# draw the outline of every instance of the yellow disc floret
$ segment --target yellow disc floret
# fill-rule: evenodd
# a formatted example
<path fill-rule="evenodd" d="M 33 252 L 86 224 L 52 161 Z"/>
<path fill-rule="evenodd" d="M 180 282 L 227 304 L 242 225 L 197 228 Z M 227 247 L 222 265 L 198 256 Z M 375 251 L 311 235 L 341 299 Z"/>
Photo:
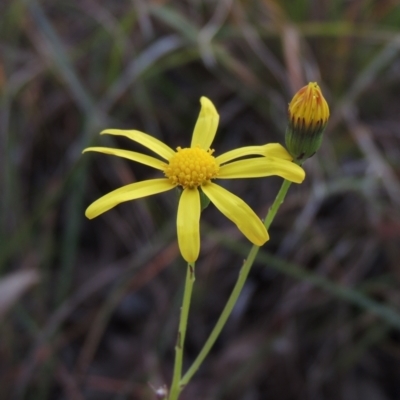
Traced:
<path fill-rule="evenodd" d="M 181 186 L 184 188 L 192 188 L 200 186 L 208 182 L 217 176 L 219 171 L 219 166 L 214 156 L 212 156 L 213 150 L 209 150 L 207 151 L 199 147 L 181 149 L 183 148 L 178 147 L 177 151 L 169 161 L 169 163 L 164 170 L 165 176 L 169 179 L 172 184 Z"/>

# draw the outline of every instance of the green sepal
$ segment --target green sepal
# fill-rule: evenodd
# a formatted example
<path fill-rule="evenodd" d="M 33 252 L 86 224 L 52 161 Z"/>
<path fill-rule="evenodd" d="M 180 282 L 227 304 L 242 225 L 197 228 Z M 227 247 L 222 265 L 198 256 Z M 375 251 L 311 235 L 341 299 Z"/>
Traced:
<path fill-rule="evenodd" d="M 285 137 L 285 141 L 288 152 L 291 154 L 295 162 L 300 163 L 313 156 L 320 147 L 322 142 L 324 129 L 316 129 L 308 131 L 303 130 L 294 128 L 289 124 L 286 130 Z"/>
<path fill-rule="evenodd" d="M 210 199 L 205 195 L 201 189 L 202 188 L 199 188 L 200 200 L 201 207 L 201 211 L 203 211 L 210 203 Z M 177 202 L 178 204 L 180 199 L 183 190 L 181 186 L 176 186 Z"/>
<path fill-rule="evenodd" d="M 210 203 L 210 199 L 206 196 L 202 190 L 200 188 L 200 197 L 201 209 L 202 211 L 207 208 Z"/>
<path fill-rule="evenodd" d="M 183 191 L 183 188 L 181 186 L 177 186 L 175 187 L 175 191 L 177 198 L 177 204 L 179 204 L 179 202 L 181 195 Z"/>

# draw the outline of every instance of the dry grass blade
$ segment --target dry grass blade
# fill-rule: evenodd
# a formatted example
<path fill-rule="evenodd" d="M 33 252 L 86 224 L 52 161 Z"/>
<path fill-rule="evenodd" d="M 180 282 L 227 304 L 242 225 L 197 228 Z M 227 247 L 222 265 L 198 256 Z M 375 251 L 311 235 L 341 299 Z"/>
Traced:
<path fill-rule="evenodd" d="M 39 282 L 39 274 L 37 270 L 25 270 L 23 271 L 15 272 L 5 276 L 0 279 L 0 319 L 4 318 L 5 315 L 22 296 L 33 286 Z"/>
<path fill-rule="evenodd" d="M 391 199 L 393 203 L 400 207 L 400 184 L 396 175 L 374 143 L 372 137 L 371 133 L 366 126 L 357 120 L 354 108 L 346 107 L 343 111 L 343 117 L 348 125 L 349 129 L 357 143 L 368 159 L 372 173 L 377 175 L 381 179 L 382 183 Z"/>

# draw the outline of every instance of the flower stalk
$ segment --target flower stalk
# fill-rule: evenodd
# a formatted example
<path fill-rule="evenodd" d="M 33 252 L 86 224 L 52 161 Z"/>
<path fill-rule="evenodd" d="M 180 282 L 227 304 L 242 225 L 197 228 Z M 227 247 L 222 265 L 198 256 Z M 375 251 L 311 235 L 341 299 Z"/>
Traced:
<path fill-rule="evenodd" d="M 168 399 L 171 400 L 177 400 L 183 387 L 181 381 L 183 360 L 184 348 L 184 344 L 186 335 L 188 318 L 194 282 L 195 282 L 195 263 L 188 263 L 185 282 L 183 299 L 181 309 L 179 325 L 176 344 L 175 347 L 175 361 L 172 382 Z"/>

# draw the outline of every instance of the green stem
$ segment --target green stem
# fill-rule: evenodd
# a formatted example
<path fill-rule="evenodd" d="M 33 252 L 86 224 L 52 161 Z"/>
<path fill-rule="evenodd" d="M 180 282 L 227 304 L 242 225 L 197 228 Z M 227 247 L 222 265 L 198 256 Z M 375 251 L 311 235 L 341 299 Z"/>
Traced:
<path fill-rule="evenodd" d="M 199 354 L 189 369 L 180 381 L 180 387 L 182 388 L 189 383 L 190 380 L 199 368 L 211 349 L 217 339 L 232 311 L 235 305 L 245 283 L 248 275 L 260 248 L 259 246 L 253 245 L 240 271 L 238 279 L 228 300 L 215 326 Z M 269 210 L 263 224 L 268 230 L 280 206 L 283 202 L 291 183 L 285 179 L 272 205 Z"/>
<path fill-rule="evenodd" d="M 184 345 L 187 327 L 188 317 L 194 281 L 195 281 L 195 263 L 188 263 L 185 285 L 180 317 L 177 339 L 175 349 L 175 357 L 173 377 L 168 400 L 177 400 L 179 396 L 182 386 L 180 382 L 182 374 L 183 354 Z"/>
<path fill-rule="evenodd" d="M 279 208 L 283 202 L 287 193 L 288 190 L 292 182 L 288 181 L 289 180 L 284 180 L 278 193 L 273 204 L 270 208 L 265 219 L 264 224 L 268 230 L 270 226 L 274 219 Z"/>

